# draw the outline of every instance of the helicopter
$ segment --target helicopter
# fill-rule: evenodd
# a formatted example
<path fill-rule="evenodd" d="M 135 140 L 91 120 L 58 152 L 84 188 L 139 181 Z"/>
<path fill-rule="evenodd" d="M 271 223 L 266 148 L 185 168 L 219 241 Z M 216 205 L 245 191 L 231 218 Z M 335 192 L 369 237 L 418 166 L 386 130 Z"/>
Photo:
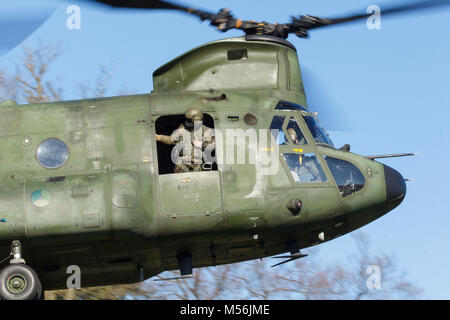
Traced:
<path fill-rule="evenodd" d="M 236 19 L 227 8 L 214 13 L 164 1 L 128 1 L 98 0 L 108 6 L 181 11 L 198 17 L 223 32 L 234 29 L 243 30 L 246 36 L 214 41 L 191 50 L 158 68 L 153 74 L 154 90 L 149 94 L 23 105 L 8 100 L 0 104 L 0 219 L 0 250 L 6 257 L 0 265 L 0 298 L 7 300 L 42 299 L 44 290 L 67 288 L 67 267 L 78 266 L 82 272 L 82 286 L 110 285 L 143 281 L 168 270 L 180 270 L 180 278 L 190 278 L 194 268 L 219 265 L 273 256 L 281 260 L 276 266 L 305 257 L 301 250 L 339 237 L 372 222 L 400 205 L 406 194 L 405 179 L 397 170 L 374 160 L 381 158 L 414 155 L 410 153 L 366 156 L 351 153 L 348 144 L 338 149 L 308 106 L 296 49 L 287 39 L 292 34 L 305 39 L 311 30 L 368 18 L 368 13 L 333 19 L 304 15 L 282 24 Z M 171 136 L 189 118 L 186 111 L 194 108 L 200 115 L 201 124 L 215 132 L 213 161 L 203 161 L 191 172 L 176 172 L 173 156 L 176 146 L 158 141 L 158 136 Z M 424 1 L 382 10 L 383 16 L 450 4 L 449 1 Z"/>

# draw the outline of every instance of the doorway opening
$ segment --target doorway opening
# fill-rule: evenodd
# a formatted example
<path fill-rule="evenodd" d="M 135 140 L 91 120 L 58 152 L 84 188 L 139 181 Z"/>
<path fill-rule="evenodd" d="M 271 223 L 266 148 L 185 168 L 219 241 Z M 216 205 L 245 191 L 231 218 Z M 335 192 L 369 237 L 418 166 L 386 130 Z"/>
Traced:
<path fill-rule="evenodd" d="M 175 115 L 160 116 L 156 121 L 155 124 L 155 130 L 156 134 L 169 136 L 178 128 L 185 123 L 185 114 L 179 114 Z M 157 153 L 158 161 L 159 175 L 170 174 L 174 173 L 175 165 L 172 160 L 171 156 L 172 150 L 175 146 L 174 145 L 166 144 L 162 142 L 157 142 Z M 209 128 L 214 129 L 214 121 L 212 116 L 208 114 L 204 113 L 203 116 L 203 125 Z M 217 171 L 217 165 L 215 161 L 209 165 L 204 164 L 201 171 Z M 215 149 L 212 153 L 212 155 L 215 159 Z"/>

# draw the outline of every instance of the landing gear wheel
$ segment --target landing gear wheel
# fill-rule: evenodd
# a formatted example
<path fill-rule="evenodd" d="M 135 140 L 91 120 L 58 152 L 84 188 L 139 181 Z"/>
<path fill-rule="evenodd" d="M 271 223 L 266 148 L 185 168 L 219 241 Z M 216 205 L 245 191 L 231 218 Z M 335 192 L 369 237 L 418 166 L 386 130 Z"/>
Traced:
<path fill-rule="evenodd" d="M 0 274 L 0 299 L 7 300 L 35 300 L 39 299 L 42 292 L 42 287 L 39 279 L 32 268 L 23 264 L 12 264 L 2 270 Z"/>

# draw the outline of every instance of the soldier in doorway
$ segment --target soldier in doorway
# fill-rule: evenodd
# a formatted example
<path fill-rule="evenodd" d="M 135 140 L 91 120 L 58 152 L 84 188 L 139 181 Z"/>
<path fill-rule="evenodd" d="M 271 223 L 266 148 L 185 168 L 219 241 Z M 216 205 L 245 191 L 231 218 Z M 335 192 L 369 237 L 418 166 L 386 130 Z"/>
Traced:
<path fill-rule="evenodd" d="M 166 135 L 156 135 L 156 140 L 169 145 L 175 145 L 175 147 L 172 151 L 172 160 L 175 164 L 174 171 L 175 173 L 204 171 L 205 165 L 210 167 L 211 169 L 212 163 L 206 162 L 203 161 L 203 151 L 207 149 L 211 150 L 215 148 L 214 130 L 208 127 L 203 124 L 203 113 L 201 109 L 197 107 L 194 107 L 187 110 L 185 114 L 185 122 L 181 124 L 178 129 L 174 130 L 170 136 Z"/>

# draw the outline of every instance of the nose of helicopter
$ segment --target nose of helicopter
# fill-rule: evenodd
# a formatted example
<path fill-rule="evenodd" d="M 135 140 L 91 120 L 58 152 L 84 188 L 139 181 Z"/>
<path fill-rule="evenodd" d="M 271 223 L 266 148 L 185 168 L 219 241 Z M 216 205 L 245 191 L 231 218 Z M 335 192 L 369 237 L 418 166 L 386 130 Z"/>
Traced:
<path fill-rule="evenodd" d="M 395 206 L 401 203 L 406 193 L 406 185 L 405 180 L 399 172 L 388 166 L 384 165 L 385 180 L 386 188 L 386 200 L 389 204 L 395 202 Z"/>

